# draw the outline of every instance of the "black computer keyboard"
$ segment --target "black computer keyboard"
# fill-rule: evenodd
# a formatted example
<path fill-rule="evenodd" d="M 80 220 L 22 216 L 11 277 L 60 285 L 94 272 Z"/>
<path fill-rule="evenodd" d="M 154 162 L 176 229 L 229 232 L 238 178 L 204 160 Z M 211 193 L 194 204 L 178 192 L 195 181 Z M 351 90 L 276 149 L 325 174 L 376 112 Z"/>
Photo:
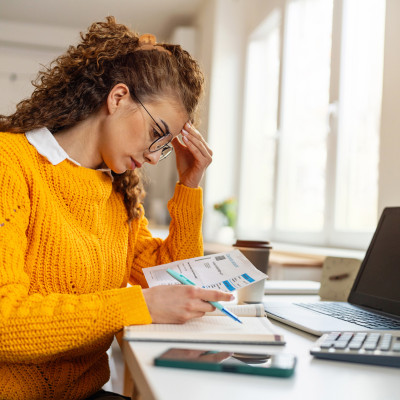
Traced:
<path fill-rule="evenodd" d="M 315 303 L 296 303 L 296 305 L 327 315 L 349 322 L 365 327 L 378 330 L 391 329 L 400 330 L 400 321 L 383 315 L 369 312 L 365 310 L 349 306 L 336 302 L 317 302 Z"/>
<path fill-rule="evenodd" d="M 400 332 L 393 333 L 381 332 L 333 332 L 320 337 L 310 351 L 314 357 L 319 358 L 346 361 L 379 365 L 396 367 L 400 367 Z"/>

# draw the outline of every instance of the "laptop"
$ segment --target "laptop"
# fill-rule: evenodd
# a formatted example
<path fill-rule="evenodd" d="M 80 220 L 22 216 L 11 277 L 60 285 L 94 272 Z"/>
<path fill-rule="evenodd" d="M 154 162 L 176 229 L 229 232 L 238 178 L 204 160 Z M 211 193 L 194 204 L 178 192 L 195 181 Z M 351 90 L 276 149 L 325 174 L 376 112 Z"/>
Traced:
<path fill-rule="evenodd" d="M 323 301 L 294 303 L 286 302 L 264 302 L 264 307 L 267 315 L 271 318 L 318 336 L 328 332 L 339 331 L 400 330 L 400 207 L 390 207 L 384 209 L 375 232 L 359 270 L 349 295 L 347 302 L 333 302 Z"/>

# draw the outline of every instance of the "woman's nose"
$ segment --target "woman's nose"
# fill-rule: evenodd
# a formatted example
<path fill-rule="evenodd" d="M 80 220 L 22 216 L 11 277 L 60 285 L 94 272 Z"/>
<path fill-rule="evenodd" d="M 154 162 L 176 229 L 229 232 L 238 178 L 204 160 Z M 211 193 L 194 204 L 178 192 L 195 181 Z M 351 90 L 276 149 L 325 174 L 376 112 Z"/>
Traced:
<path fill-rule="evenodd" d="M 160 151 L 152 152 L 147 152 L 147 154 L 145 154 L 145 158 L 148 163 L 153 165 L 157 165 L 161 156 L 161 149 Z"/>

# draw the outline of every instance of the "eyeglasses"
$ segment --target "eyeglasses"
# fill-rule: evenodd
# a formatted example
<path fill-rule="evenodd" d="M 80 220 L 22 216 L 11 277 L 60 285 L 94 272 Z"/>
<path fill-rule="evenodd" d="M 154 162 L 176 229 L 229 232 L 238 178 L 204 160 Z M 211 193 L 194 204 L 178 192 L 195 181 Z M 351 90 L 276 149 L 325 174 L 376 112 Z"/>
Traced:
<path fill-rule="evenodd" d="M 160 161 L 166 158 L 173 151 L 173 147 L 169 144 L 173 138 L 172 134 L 168 131 L 167 127 L 165 134 L 164 131 L 139 99 L 133 91 L 133 95 L 135 98 L 154 122 L 162 134 L 163 135 L 158 138 L 150 145 L 148 149 L 150 153 L 154 153 L 158 151 L 161 151 Z"/>

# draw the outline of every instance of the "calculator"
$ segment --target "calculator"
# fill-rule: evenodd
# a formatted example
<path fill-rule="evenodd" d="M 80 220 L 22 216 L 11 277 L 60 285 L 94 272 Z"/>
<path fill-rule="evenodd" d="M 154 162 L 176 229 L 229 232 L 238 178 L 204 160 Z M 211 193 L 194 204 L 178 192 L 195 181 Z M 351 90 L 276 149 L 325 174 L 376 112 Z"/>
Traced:
<path fill-rule="evenodd" d="M 400 331 L 375 331 L 367 332 L 332 332 L 324 335 L 319 338 L 309 352 L 315 357 L 319 358 L 346 361 L 396 367 L 400 367 Z"/>

